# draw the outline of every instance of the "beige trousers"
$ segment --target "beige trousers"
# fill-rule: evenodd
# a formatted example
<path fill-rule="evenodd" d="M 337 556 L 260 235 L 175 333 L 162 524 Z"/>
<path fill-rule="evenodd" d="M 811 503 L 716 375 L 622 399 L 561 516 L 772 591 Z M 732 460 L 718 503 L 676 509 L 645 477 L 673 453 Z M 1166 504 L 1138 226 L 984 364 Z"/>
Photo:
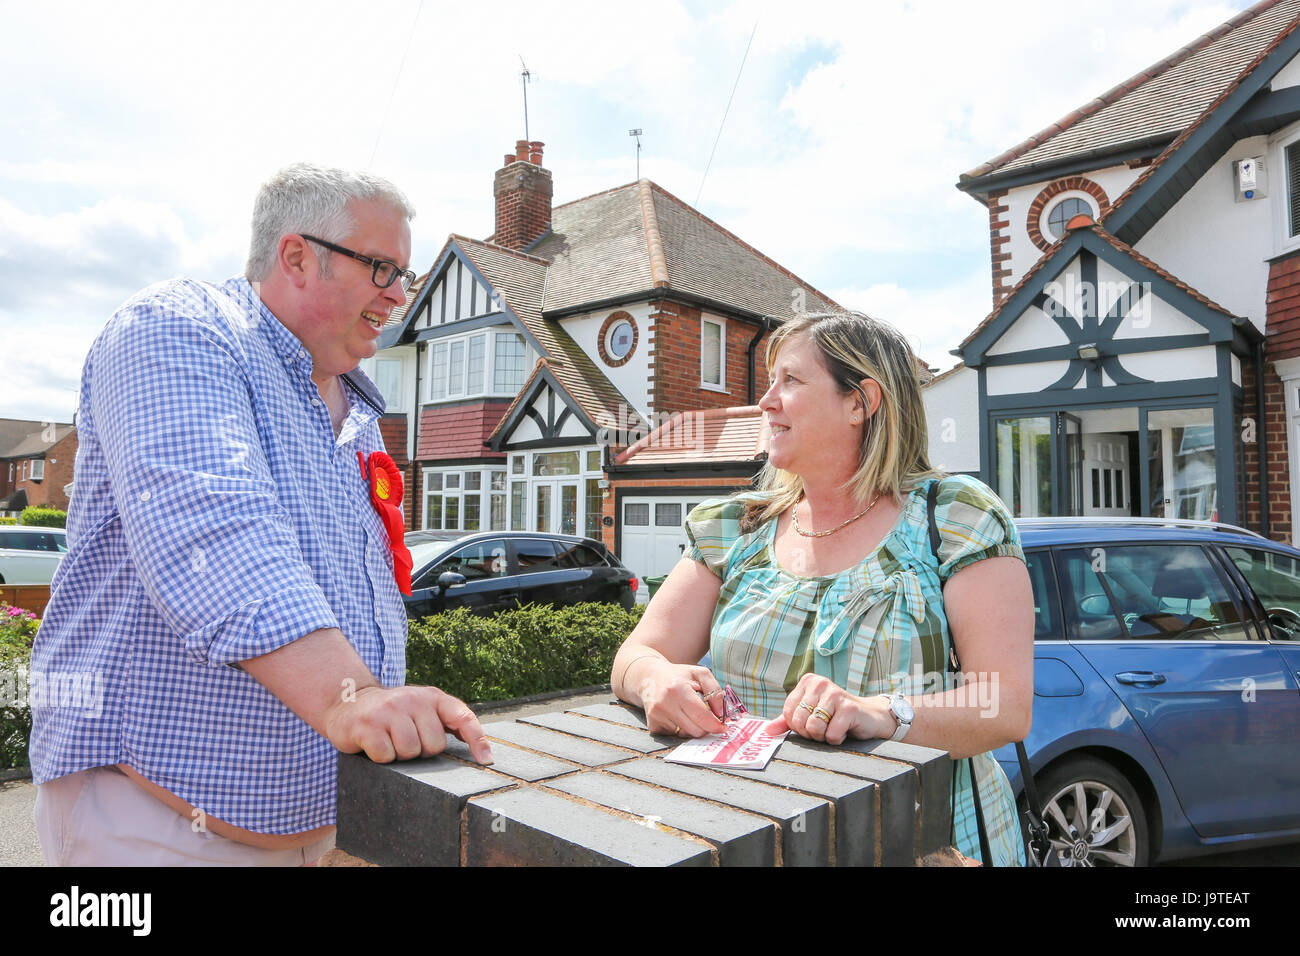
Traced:
<path fill-rule="evenodd" d="M 34 817 L 47 866 L 312 866 L 334 845 L 334 834 L 299 849 L 271 850 L 248 846 L 200 829 L 140 788 L 116 768 L 98 767 L 61 777 L 38 786 Z"/>

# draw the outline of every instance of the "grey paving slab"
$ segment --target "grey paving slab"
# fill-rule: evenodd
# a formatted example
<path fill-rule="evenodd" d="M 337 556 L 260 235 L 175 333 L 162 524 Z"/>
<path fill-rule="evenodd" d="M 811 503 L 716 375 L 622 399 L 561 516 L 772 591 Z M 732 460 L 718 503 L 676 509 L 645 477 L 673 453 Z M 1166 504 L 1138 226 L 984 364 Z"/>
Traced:
<path fill-rule="evenodd" d="M 640 709 L 617 703 L 604 703 L 568 708 L 568 712 L 581 714 L 638 728 L 644 731 L 648 731 L 648 723 Z"/>
<path fill-rule="evenodd" d="M 714 850 L 706 843 L 657 829 L 552 793 L 529 788 L 471 799 L 466 810 L 466 864 L 472 866 L 532 865 L 637 866 L 714 866 Z"/>
<path fill-rule="evenodd" d="M 510 778 L 442 757 L 397 763 L 376 764 L 363 755 L 340 755 L 337 786 L 338 810 L 337 847 L 371 863 L 388 866 L 457 866 L 460 858 L 460 814 L 469 796 L 516 784 Z"/>
<path fill-rule="evenodd" d="M 831 799 L 834 809 L 832 824 L 836 866 L 874 866 L 878 864 L 876 851 L 878 838 L 875 782 L 802 765 L 774 760 L 762 771 L 716 768 L 722 772 Z"/>
<path fill-rule="evenodd" d="M 570 734 L 603 742 L 648 754 L 666 750 L 680 742 L 672 738 L 651 735 L 644 730 L 576 714 L 562 713 L 548 713 L 521 718 L 521 722 L 527 723 Z"/>
<path fill-rule="evenodd" d="M 484 724 L 485 733 L 490 737 L 589 767 L 601 766 L 634 756 L 626 751 L 593 741 L 579 739 L 532 725 L 512 721 Z"/>
<path fill-rule="evenodd" d="M 909 764 L 918 772 L 920 814 L 918 855 L 923 856 L 950 844 L 952 811 L 951 800 L 952 761 L 947 752 L 938 749 L 887 740 L 858 741 L 848 739 L 840 748 Z"/>
<path fill-rule="evenodd" d="M 668 763 L 655 758 L 643 758 L 609 767 L 611 772 L 714 801 L 742 810 L 771 818 L 780 825 L 782 840 L 782 866 L 825 866 L 830 864 L 830 840 L 831 804 L 826 800 L 703 768 Z"/>
<path fill-rule="evenodd" d="M 912 866 L 917 856 L 917 772 L 911 766 L 870 755 L 788 736 L 781 747 L 776 759 L 783 762 L 796 763 L 870 780 L 877 784 L 880 843 L 880 864 L 886 866 Z"/>
<path fill-rule="evenodd" d="M 775 862 L 776 829 L 769 820 L 688 796 L 605 773 L 583 773 L 550 782 L 548 786 L 596 803 L 643 817 L 649 823 L 660 823 L 701 836 L 717 846 L 721 866 L 773 866 Z"/>
<path fill-rule="evenodd" d="M 522 780 L 532 782 L 579 770 L 579 765 L 534 753 L 497 741 L 491 743 L 494 761 L 490 766 L 492 770 Z M 447 754 L 476 764 L 467 745 L 455 738 L 448 738 Z"/>

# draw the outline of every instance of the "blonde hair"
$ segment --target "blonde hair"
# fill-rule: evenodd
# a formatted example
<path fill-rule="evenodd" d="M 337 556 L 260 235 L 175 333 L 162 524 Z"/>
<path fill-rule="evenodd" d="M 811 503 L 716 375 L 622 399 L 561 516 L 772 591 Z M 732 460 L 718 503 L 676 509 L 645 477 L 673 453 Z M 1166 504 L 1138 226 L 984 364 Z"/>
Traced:
<path fill-rule="evenodd" d="M 859 391 L 862 378 L 870 378 L 880 386 L 882 402 L 863 428 L 858 467 L 844 486 L 858 500 L 869 500 L 879 493 L 901 498 L 921 481 L 943 474 L 930 465 L 928 454 L 928 431 L 919 378 L 920 365 L 907 341 L 893 326 L 860 313 L 808 314 L 781 325 L 768 340 L 765 359 L 769 375 L 782 348 L 798 337 L 805 336 L 817 346 L 819 357 L 841 392 Z M 804 490 L 802 477 L 773 466 L 769 460 L 758 477 L 758 487 L 763 496 L 748 507 L 742 523 L 747 531 L 796 505 Z"/>

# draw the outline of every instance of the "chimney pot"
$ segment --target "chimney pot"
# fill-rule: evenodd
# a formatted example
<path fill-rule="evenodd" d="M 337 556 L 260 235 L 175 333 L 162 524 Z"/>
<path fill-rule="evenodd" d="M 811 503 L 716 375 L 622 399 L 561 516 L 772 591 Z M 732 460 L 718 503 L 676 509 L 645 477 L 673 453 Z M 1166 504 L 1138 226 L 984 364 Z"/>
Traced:
<path fill-rule="evenodd" d="M 508 153 L 504 155 L 503 166 L 507 166 L 516 161 L 516 156 L 512 153 Z"/>
<path fill-rule="evenodd" d="M 516 147 L 515 161 L 528 161 L 528 155 L 529 143 L 525 140 L 517 140 Z"/>
<path fill-rule="evenodd" d="M 533 141 L 529 143 L 529 162 L 540 167 L 543 161 L 543 151 L 544 143 L 540 141 Z"/>

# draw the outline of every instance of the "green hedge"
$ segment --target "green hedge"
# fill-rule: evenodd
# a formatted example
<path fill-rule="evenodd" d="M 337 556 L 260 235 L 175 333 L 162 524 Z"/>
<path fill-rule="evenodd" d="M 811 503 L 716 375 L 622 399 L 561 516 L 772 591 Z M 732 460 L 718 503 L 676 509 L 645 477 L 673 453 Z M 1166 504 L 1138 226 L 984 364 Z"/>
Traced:
<path fill-rule="evenodd" d="M 23 509 L 19 517 L 19 523 L 27 526 L 66 527 L 67 512 L 60 509 L 35 506 L 30 506 Z"/>
<path fill-rule="evenodd" d="M 587 603 L 559 609 L 541 605 L 530 605 L 485 618 L 461 609 L 411 622 L 407 646 L 407 684 L 435 685 L 468 702 L 484 702 L 607 683 L 615 653 L 640 618 L 643 606 L 626 611 L 618 605 Z"/>
<path fill-rule="evenodd" d="M 407 650 L 407 683 L 434 685 L 469 702 L 482 702 L 607 683 L 615 652 L 644 612 L 641 605 L 629 612 L 614 604 L 585 604 L 559 609 L 534 604 L 485 618 L 462 609 L 410 622 Z M 7 605 L 0 604 L 0 770 L 28 766 L 27 748 L 32 721 L 25 701 L 15 701 L 13 692 L 24 688 L 15 676 L 29 665 L 32 642 L 39 622 L 24 614 L 11 614 Z"/>
<path fill-rule="evenodd" d="M 0 516 L 0 525 L 16 525 L 18 522 L 18 518 L 13 516 Z"/>

